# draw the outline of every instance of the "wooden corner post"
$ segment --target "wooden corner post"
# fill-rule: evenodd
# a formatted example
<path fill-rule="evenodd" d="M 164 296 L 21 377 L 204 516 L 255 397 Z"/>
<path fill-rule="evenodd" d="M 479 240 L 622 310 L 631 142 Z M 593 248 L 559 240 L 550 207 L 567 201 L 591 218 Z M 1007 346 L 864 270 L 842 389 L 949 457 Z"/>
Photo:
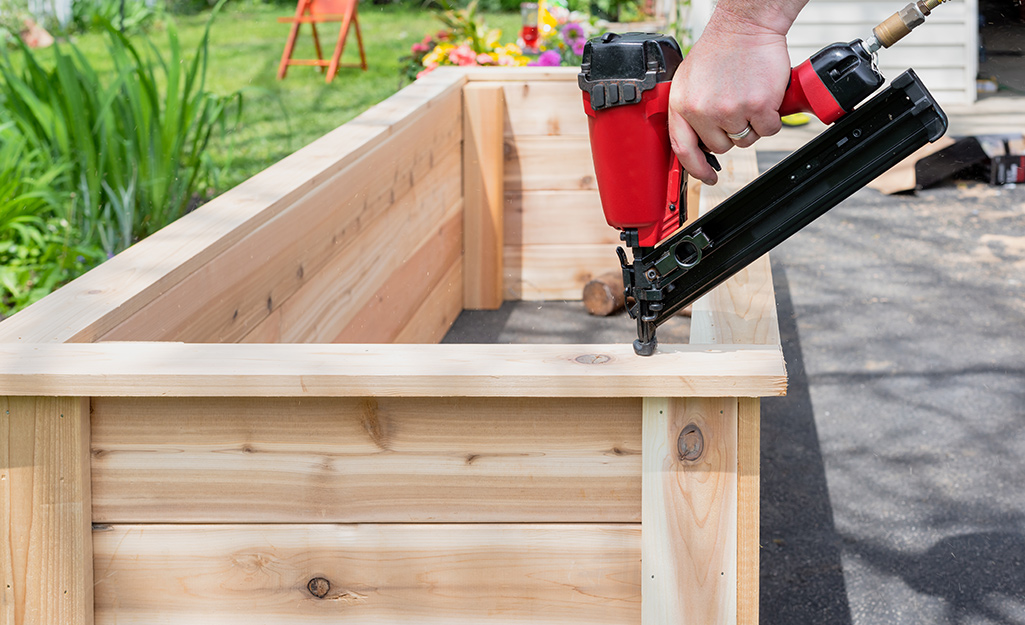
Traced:
<path fill-rule="evenodd" d="M 647 625 L 732 625 L 737 623 L 737 528 L 738 401 L 730 398 L 703 399 L 644 399 L 642 442 L 642 573 L 641 588 L 642 624 Z"/>
<path fill-rule="evenodd" d="M 501 83 L 467 83 L 463 89 L 464 116 L 463 125 L 464 264 L 464 309 L 498 309 L 503 302 L 503 216 L 504 186 L 503 182 L 505 105 L 503 89 Z"/>
<path fill-rule="evenodd" d="M 93 621 L 93 575 L 91 519 L 89 432 L 89 400 L 84 398 L 23 397 L 0 397 L 0 536 L 0 625 L 26 625 L 40 623 L 67 625 L 90 625 Z"/>

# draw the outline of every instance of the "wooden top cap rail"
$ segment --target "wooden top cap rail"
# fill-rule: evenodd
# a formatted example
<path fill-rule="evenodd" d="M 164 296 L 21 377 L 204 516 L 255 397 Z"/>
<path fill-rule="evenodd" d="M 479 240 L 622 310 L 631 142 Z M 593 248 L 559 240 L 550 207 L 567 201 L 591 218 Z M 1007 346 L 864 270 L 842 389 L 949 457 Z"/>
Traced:
<path fill-rule="evenodd" d="M 0 395 L 71 396 L 196 396 L 313 397 L 317 396 L 608 397 L 753 397 L 785 395 L 787 373 L 779 345 L 667 345 L 652 357 L 636 357 L 630 345 L 492 345 L 478 344 L 408 345 L 208 344 L 113 342 L 89 344 L 0 344 Z"/>

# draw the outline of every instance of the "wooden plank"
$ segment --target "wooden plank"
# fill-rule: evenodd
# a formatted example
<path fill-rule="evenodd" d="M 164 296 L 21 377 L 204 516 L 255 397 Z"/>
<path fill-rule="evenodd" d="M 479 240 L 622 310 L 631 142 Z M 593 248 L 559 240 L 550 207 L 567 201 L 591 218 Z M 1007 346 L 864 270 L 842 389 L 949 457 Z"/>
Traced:
<path fill-rule="evenodd" d="M 0 324 L 0 342 L 44 342 L 93 341 L 138 312 L 142 307 L 279 214 L 335 174 L 362 158 L 388 136 L 420 124 L 435 106 L 435 100 L 458 96 L 466 78 L 461 73 L 433 72 L 406 89 L 231 190 L 44 299 Z"/>
<path fill-rule="evenodd" d="M 385 248 L 391 238 L 381 228 L 398 230 L 404 218 L 397 213 L 416 210 L 413 185 L 435 185 L 458 170 L 458 148 L 461 131 L 458 93 L 452 93 L 424 117 L 424 124 L 390 136 L 361 160 L 328 179 L 269 222 L 153 300 L 137 314 L 103 336 L 103 340 L 179 340 L 193 342 L 236 342 L 250 332 L 280 305 L 329 267 L 340 251 L 368 246 L 368 236 L 379 236 L 378 245 Z M 377 226 L 381 221 L 392 221 L 394 225 Z M 451 182 L 454 198 L 458 182 Z M 329 298 L 335 291 L 327 289 L 324 295 Z"/>
<path fill-rule="evenodd" d="M 721 344 L 744 343 L 779 345 L 780 341 L 770 264 L 767 254 L 740 271 L 732 278 L 693 304 L 690 337 L 691 344 Z M 723 166 L 719 183 L 713 186 L 701 185 L 700 214 L 705 214 L 734 192 L 758 176 L 756 157 L 754 150 L 733 150 L 719 158 Z"/>
<path fill-rule="evenodd" d="M 459 259 L 443 274 L 441 280 L 424 301 L 396 338 L 396 342 L 412 344 L 430 344 L 439 343 L 445 336 L 464 308 L 463 298 L 465 281 L 463 275 L 466 263 Z"/>
<path fill-rule="evenodd" d="M 374 295 L 357 311 L 356 315 L 332 342 L 339 343 L 384 343 L 399 342 L 398 337 L 413 320 L 424 303 L 435 298 L 436 291 L 447 279 L 452 268 L 462 263 L 462 228 L 463 222 L 461 211 L 456 210 L 448 220 L 439 227 L 435 236 L 428 237 L 388 279 Z M 254 334 L 251 342 L 267 342 L 258 334 Z M 278 342 L 276 334 L 272 342 Z M 461 293 L 458 298 L 453 298 L 461 302 Z"/>
<path fill-rule="evenodd" d="M 588 126 L 587 117 L 584 111 L 582 93 L 574 75 L 571 80 L 561 81 L 507 81 L 500 83 L 504 91 L 507 104 L 507 118 L 505 132 L 507 138 L 520 137 L 532 135 L 547 136 L 588 136 Z"/>
<path fill-rule="evenodd" d="M 580 300 L 583 286 L 594 277 L 620 267 L 614 243 L 598 244 L 536 245 L 519 248 L 505 247 L 505 298 L 512 300 Z"/>
<path fill-rule="evenodd" d="M 514 248 L 538 245 L 593 244 L 598 243 L 612 245 L 620 244 L 618 231 L 607 224 L 602 209 L 600 198 L 596 190 L 557 190 L 552 191 L 510 192 L 506 194 L 505 211 L 505 246 Z"/>
<path fill-rule="evenodd" d="M 740 398 L 738 402 L 738 474 L 737 497 L 738 502 L 737 525 L 737 625 L 758 625 L 759 620 L 760 578 L 760 399 Z"/>
<path fill-rule="evenodd" d="M 637 621 L 639 576 L 639 527 L 634 525 L 383 525 L 101 526 L 96 530 L 97 623 L 121 625 L 215 621 L 224 624 L 357 623 L 391 625 L 506 624 L 527 622 L 617 624 Z"/>
<path fill-rule="evenodd" d="M 361 225 L 359 233 L 349 244 L 338 248 L 333 258 L 316 274 L 312 276 L 287 300 L 281 304 L 280 337 L 281 342 L 329 342 L 346 328 L 372 298 L 380 285 L 386 283 L 394 272 L 409 262 L 417 262 L 411 253 L 427 239 L 439 235 L 441 226 L 461 212 L 460 151 L 456 149 L 451 151 L 414 187 L 377 219 Z"/>
<path fill-rule="evenodd" d="M 640 522 L 640 401 L 635 399 L 542 399 L 354 398 L 295 399 L 213 398 L 209 399 L 99 398 L 94 400 L 93 469 L 93 508 L 95 521 L 112 523 L 463 522 Z"/>
<path fill-rule="evenodd" d="M 503 182 L 503 131 L 505 112 L 504 93 L 500 85 L 488 83 L 467 84 L 463 91 L 463 161 L 464 235 L 464 251 L 465 259 L 463 275 L 465 283 L 464 304 L 467 309 L 497 310 L 502 304 L 502 261 L 504 189 Z"/>
<path fill-rule="evenodd" d="M 507 190 L 526 192 L 537 190 L 597 190 L 589 142 L 586 136 L 524 136 L 513 139 L 507 138 L 505 144 L 505 185 Z"/>
<path fill-rule="evenodd" d="M 645 399 L 643 410 L 642 459 L 642 623 L 668 623 L 710 625 L 737 623 L 737 401 L 733 399 Z M 684 445 L 677 443 L 682 436 Z"/>
<path fill-rule="evenodd" d="M 566 66 L 554 67 L 485 67 L 479 66 L 477 67 L 453 68 L 441 68 L 456 72 L 470 81 L 498 82 L 521 81 L 549 81 L 577 83 L 577 76 L 580 72 L 579 67 Z"/>
<path fill-rule="evenodd" d="M 663 345 L 657 358 L 636 357 L 630 345 L 495 345 L 481 344 L 423 345 L 319 345 L 132 343 L 0 345 L 0 395 L 313 397 L 318 396 L 503 397 L 628 397 L 669 395 L 678 397 L 769 396 L 785 393 L 786 372 L 779 346 L 718 345 L 714 346 Z"/>
<path fill-rule="evenodd" d="M 0 610 L 0 622 L 4 625 L 28 625 L 38 623 L 89 625 L 93 622 L 93 589 L 89 457 L 89 402 L 83 398 L 0 397 L 0 536 Z"/>

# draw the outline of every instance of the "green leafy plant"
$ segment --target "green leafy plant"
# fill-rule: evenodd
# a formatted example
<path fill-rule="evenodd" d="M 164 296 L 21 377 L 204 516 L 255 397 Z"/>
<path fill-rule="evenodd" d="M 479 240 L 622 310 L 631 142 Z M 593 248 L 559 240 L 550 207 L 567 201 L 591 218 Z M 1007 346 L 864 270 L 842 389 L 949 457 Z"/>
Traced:
<path fill-rule="evenodd" d="M 102 252 L 98 249 L 76 244 L 72 225 L 58 213 L 68 208 L 68 197 L 55 190 L 60 187 L 67 170 L 66 163 L 51 163 L 29 148 L 25 139 L 13 131 L 11 123 L 0 125 L 0 318 L 29 304 L 48 293 L 57 285 L 76 276 L 102 259 Z"/>
<path fill-rule="evenodd" d="M 30 147 L 58 161 L 68 159 L 68 193 L 73 199 L 72 225 L 88 241 L 99 241 L 108 254 L 113 254 L 170 223 L 185 213 L 207 171 L 207 160 L 202 156 L 216 128 L 223 130 L 232 106 L 241 111 L 241 92 L 226 96 L 214 95 L 205 89 L 210 25 L 221 1 L 208 22 L 192 59 L 184 56 L 174 23 L 167 22 L 168 54 L 166 60 L 150 40 L 145 54 L 108 22 L 103 24 L 107 38 L 107 51 L 114 70 L 102 77 L 74 43 L 54 45 L 52 69 L 48 69 L 31 49 L 21 45 L 21 63 L 15 63 L 5 55 L 0 67 L 0 95 L 7 113 Z"/>
<path fill-rule="evenodd" d="M 101 27 L 107 21 L 121 32 L 130 33 L 141 31 L 162 17 L 165 5 L 161 2 L 151 4 L 143 0 L 75 0 L 72 5 L 72 21 L 78 29 L 87 30 L 97 25 Z"/>

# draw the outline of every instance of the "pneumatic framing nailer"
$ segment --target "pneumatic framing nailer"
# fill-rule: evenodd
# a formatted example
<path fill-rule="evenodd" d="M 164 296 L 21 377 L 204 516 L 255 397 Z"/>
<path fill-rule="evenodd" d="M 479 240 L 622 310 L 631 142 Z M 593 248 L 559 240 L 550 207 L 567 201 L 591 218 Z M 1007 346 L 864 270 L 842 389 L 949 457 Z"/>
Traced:
<path fill-rule="evenodd" d="M 583 93 L 598 188 L 607 222 L 621 232 L 621 238 L 632 251 L 632 261 L 618 248 L 630 316 L 638 321 L 638 337 L 633 346 L 638 355 L 651 355 L 657 347 L 656 328 L 669 317 L 739 271 L 923 145 L 941 138 L 947 127 L 946 117 L 912 69 L 892 81 L 888 88 L 858 109 L 854 108 L 885 82 L 875 65 L 876 50 L 888 47 L 915 28 L 943 0 L 918 0 L 878 25 L 869 39 L 827 46 L 794 69 L 779 113 L 811 112 L 825 123 L 835 125 L 699 219 L 681 229 L 686 220 L 686 176 L 670 147 L 668 132 L 668 102 L 670 82 L 683 56 L 676 41 L 664 35 L 636 33 L 603 35 L 586 43 L 578 81 Z"/>

